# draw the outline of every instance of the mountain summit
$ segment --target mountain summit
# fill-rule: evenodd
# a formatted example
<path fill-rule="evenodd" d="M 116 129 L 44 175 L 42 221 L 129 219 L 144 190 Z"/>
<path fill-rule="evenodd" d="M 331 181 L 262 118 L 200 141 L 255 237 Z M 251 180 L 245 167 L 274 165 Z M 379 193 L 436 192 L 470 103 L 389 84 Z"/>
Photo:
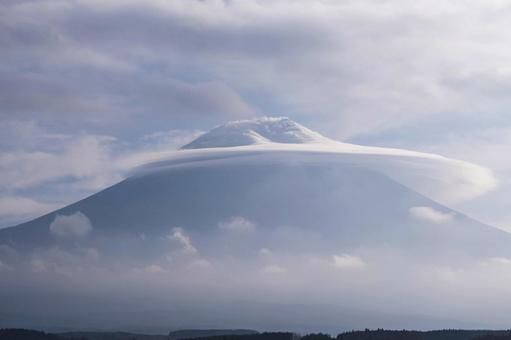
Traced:
<path fill-rule="evenodd" d="M 241 146 L 272 143 L 299 144 L 331 142 L 333 141 L 285 117 L 265 117 L 257 119 L 233 121 L 219 126 L 200 136 L 189 144 L 184 145 L 181 149 L 195 149 L 225 147 Z"/>

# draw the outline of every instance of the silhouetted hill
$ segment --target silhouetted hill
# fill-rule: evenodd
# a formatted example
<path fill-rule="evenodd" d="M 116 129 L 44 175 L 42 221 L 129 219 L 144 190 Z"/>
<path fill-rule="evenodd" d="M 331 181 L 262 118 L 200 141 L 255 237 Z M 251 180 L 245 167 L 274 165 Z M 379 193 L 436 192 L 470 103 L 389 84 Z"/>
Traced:
<path fill-rule="evenodd" d="M 254 330 L 240 329 L 205 329 L 201 330 L 191 329 L 184 329 L 186 330 L 171 331 L 169 334 L 169 340 L 191 339 L 198 338 L 219 336 L 236 335 L 247 335 L 256 334 L 260 333 Z"/>
<path fill-rule="evenodd" d="M 123 332 L 68 332 L 66 333 L 61 333 L 58 335 L 65 339 L 80 340 L 166 340 L 169 338 L 165 335 L 153 335 L 139 334 Z"/>
<path fill-rule="evenodd" d="M 470 340 L 490 335 L 495 337 L 505 335 L 510 335 L 509 331 L 481 330 L 446 330 L 424 331 L 396 330 L 387 330 L 380 329 L 376 330 L 355 331 L 342 333 L 337 336 L 337 340 Z M 498 340 L 496 339 L 486 339 L 489 340 Z"/>
<path fill-rule="evenodd" d="M 498 334 L 493 333 L 484 335 L 477 338 L 477 340 L 511 340 L 511 332 L 507 331 L 503 333 L 505 334 Z"/>
<path fill-rule="evenodd" d="M 39 331 L 23 329 L 0 329 L 0 340 L 63 340 L 62 338 L 54 334 L 51 334 Z"/>
<path fill-rule="evenodd" d="M 198 340 L 257 340 L 296 340 L 300 338 L 297 334 L 289 332 L 263 332 L 263 333 L 240 335 L 223 335 L 203 337 L 194 339 Z"/>
<path fill-rule="evenodd" d="M 503 330 L 445 330 L 425 331 L 403 330 L 387 330 L 380 329 L 376 330 L 354 331 L 341 333 L 335 338 L 327 334 L 322 333 L 308 334 L 303 336 L 299 336 L 293 333 L 264 333 L 252 335 L 244 335 L 216 336 L 200 338 L 200 340 L 294 340 L 298 339 L 303 340 L 395 340 L 489 340 L 511 340 L 511 331 Z"/>

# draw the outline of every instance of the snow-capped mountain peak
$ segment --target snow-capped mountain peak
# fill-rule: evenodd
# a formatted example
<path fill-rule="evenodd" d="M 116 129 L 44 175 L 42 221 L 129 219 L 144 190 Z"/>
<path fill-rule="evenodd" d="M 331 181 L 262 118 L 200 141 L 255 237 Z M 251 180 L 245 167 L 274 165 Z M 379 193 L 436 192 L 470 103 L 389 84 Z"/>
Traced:
<path fill-rule="evenodd" d="M 182 149 L 195 149 L 225 147 L 243 146 L 250 145 L 273 143 L 300 144 L 333 142 L 333 141 L 285 117 L 265 117 L 257 119 L 233 121 L 219 126 L 200 136 L 189 144 L 183 146 Z"/>

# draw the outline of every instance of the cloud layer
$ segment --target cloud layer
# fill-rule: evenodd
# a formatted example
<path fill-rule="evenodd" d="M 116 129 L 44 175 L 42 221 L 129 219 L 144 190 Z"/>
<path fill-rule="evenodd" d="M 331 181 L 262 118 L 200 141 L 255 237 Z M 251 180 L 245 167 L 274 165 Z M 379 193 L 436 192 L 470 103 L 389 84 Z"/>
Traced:
<path fill-rule="evenodd" d="M 5 1 L 0 7 L 0 42 L 3 47 L 0 72 L 0 140 L 2 179 L 0 195 L 8 200 L 27 199 L 24 210 L 31 208 L 33 214 L 1 215 L 2 226 L 40 213 L 44 205 L 60 205 L 82 197 L 121 178 L 126 169 L 116 162 L 126 148 L 136 149 L 135 145 L 156 143 L 155 139 L 143 139 L 173 130 L 194 133 L 231 119 L 261 115 L 286 115 L 335 139 L 424 150 L 474 162 L 500 170 L 506 182 L 511 164 L 502 157 L 490 157 L 509 151 L 505 142 L 511 125 L 507 112 L 511 80 L 508 64 L 509 6 L 501 1 L 454 2 L 424 1 L 276 1 L 148 1 L 142 6 L 134 1 L 75 1 L 67 4 L 56 0 L 30 1 Z M 505 208 L 492 208 L 492 216 L 479 205 L 459 206 L 487 219 L 497 214 L 501 226 L 508 218 Z M 63 188 L 53 193 L 39 183 L 48 182 L 69 182 L 86 189 L 71 192 Z M 508 189 L 495 195 L 506 197 Z M 59 171 L 52 164 L 64 164 Z M 74 155 L 81 153 L 87 156 L 80 159 Z M 39 132 L 34 139 L 29 131 Z"/>

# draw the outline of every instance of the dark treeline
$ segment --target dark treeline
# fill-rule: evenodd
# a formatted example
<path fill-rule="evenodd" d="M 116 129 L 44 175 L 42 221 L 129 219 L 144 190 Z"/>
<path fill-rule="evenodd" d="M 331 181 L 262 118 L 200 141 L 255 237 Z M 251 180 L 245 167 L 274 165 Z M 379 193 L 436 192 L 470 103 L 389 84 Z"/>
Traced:
<path fill-rule="evenodd" d="M 301 336 L 293 333 L 266 333 L 247 335 L 237 335 L 223 336 L 203 337 L 195 340 L 511 340 L 511 331 L 471 330 L 447 330 L 425 331 L 401 330 L 383 330 L 385 329 L 369 330 L 367 329 L 363 331 L 353 331 L 341 333 L 334 337 L 328 334 L 320 333 L 314 333 Z"/>
<path fill-rule="evenodd" d="M 193 338 L 193 340 L 297 340 L 300 338 L 297 334 L 290 332 L 265 332 L 261 333 L 242 335 L 222 335 L 205 337 Z M 192 338 L 189 338 L 185 340 L 192 340 Z M 313 340 L 312 338 L 308 340 Z"/>
<path fill-rule="evenodd" d="M 430 331 L 397 330 L 383 330 L 385 329 L 369 330 L 363 331 L 354 331 L 342 333 L 337 336 L 336 340 L 477 340 L 482 340 L 482 338 L 490 335 L 496 337 L 493 339 L 483 339 L 486 340 L 508 340 L 503 337 L 509 336 L 511 332 L 506 330 L 501 330 L 497 331 L 493 330 L 460 330 L 450 329 Z"/>
<path fill-rule="evenodd" d="M 417 331 L 401 330 L 387 330 L 380 329 L 376 330 L 354 331 L 342 333 L 337 336 L 337 340 L 419 340 L 421 337 L 421 332 Z"/>
<path fill-rule="evenodd" d="M 259 332 L 255 330 L 245 329 L 183 329 L 172 331 L 168 334 L 169 340 L 182 340 L 192 338 L 194 339 L 203 337 L 207 337 L 233 335 L 240 335 L 259 334 Z"/>
<path fill-rule="evenodd" d="M 507 332 L 506 334 L 499 334 L 501 335 L 493 334 L 487 334 L 478 338 L 478 340 L 511 340 L 511 332 Z"/>
<path fill-rule="evenodd" d="M 45 332 L 31 330 L 21 329 L 0 329 L 0 339 L 3 340 L 62 340 L 62 338 L 54 334 L 45 333 Z"/>
<path fill-rule="evenodd" d="M 313 333 L 304 335 L 300 335 L 290 332 L 267 332 L 250 334 L 236 335 L 230 334 L 199 337 L 191 337 L 183 340 L 302 340 L 511 340 L 511 330 L 494 331 L 488 330 L 448 330 L 426 331 L 396 330 L 386 330 L 382 329 L 372 330 L 367 330 L 363 331 L 353 331 L 341 333 L 334 337 L 328 334 L 320 333 Z M 116 332 L 95 332 L 65 333 L 55 334 L 32 330 L 20 329 L 0 329 L 0 340 L 105 340 L 126 340 L 173 339 L 170 335 L 166 336 L 161 336 L 136 334 Z"/>

